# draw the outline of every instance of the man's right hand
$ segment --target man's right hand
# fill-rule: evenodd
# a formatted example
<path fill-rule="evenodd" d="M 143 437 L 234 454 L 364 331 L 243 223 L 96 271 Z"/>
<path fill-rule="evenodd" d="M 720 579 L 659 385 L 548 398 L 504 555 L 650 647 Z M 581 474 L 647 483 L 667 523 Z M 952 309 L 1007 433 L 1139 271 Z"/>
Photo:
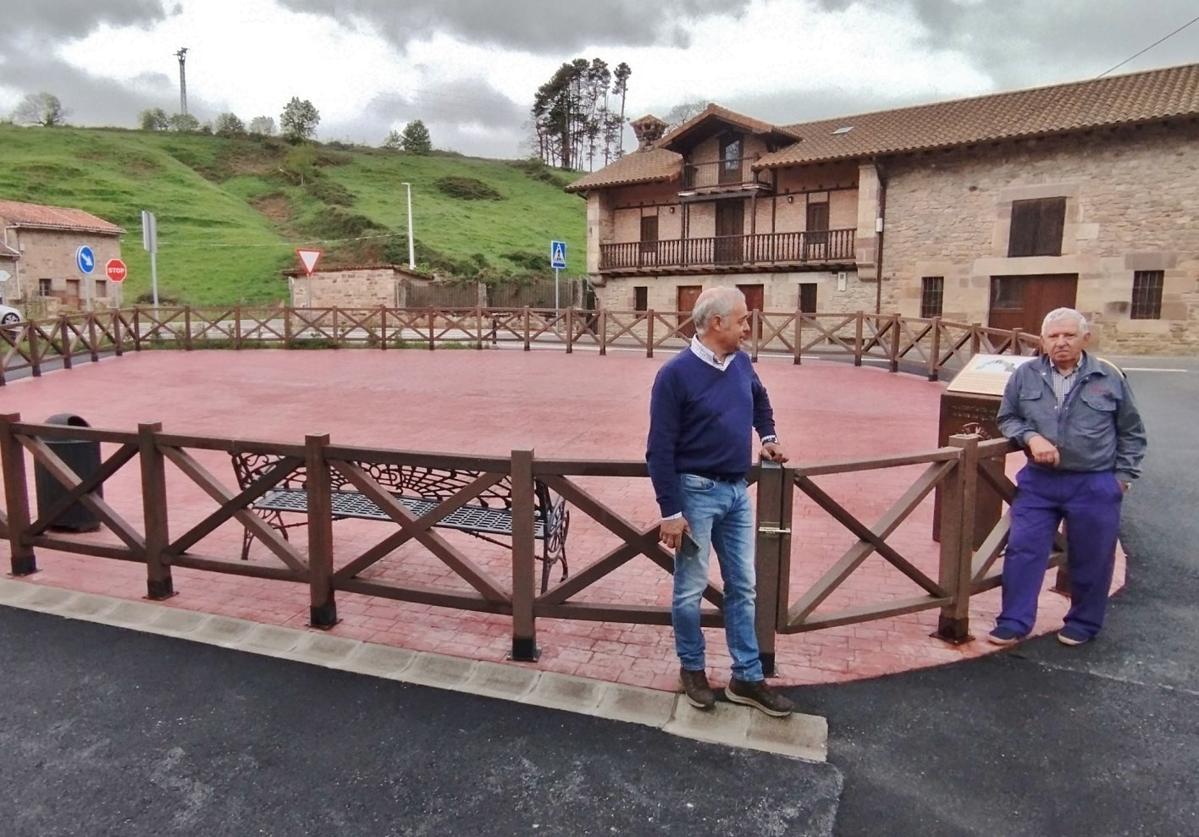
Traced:
<path fill-rule="evenodd" d="M 1033 459 L 1037 464 L 1055 467 L 1059 464 L 1060 454 L 1057 448 L 1041 435 L 1033 435 L 1028 442 L 1028 449 Z"/>
<path fill-rule="evenodd" d="M 683 533 L 689 531 L 689 526 L 683 516 L 660 520 L 659 539 L 667 548 L 674 550 L 678 548 L 682 540 Z"/>

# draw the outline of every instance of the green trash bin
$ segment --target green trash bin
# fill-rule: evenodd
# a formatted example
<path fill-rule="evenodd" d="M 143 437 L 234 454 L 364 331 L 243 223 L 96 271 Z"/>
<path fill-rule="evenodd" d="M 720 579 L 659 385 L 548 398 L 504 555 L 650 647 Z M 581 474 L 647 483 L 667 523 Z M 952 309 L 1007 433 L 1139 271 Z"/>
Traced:
<path fill-rule="evenodd" d="M 100 469 L 100 442 L 91 440 L 45 439 L 44 444 L 60 458 L 81 479 L 87 479 Z M 56 517 L 49 529 L 82 532 L 97 531 L 100 527 L 100 521 L 92 511 L 77 501 Z M 68 489 L 54 478 L 41 464 L 35 464 L 35 478 L 39 518 L 69 493 Z M 44 423 L 80 427 L 91 427 L 84 419 L 76 415 L 64 413 L 50 416 Z M 91 494 L 103 497 L 102 486 L 98 486 Z"/>

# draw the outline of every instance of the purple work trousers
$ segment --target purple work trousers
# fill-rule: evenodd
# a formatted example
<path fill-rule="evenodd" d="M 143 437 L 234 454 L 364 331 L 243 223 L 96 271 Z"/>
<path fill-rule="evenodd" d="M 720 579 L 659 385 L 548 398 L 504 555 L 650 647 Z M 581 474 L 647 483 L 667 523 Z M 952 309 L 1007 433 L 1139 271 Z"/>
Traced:
<path fill-rule="evenodd" d="M 1103 624 L 1113 570 L 1123 491 L 1113 472 L 1060 472 L 1028 465 L 1017 476 L 1018 489 L 1011 510 L 1011 528 L 1003 566 L 1002 611 L 996 624 L 1027 635 L 1035 623 L 1038 600 L 1055 534 L 1063 519 L 1066 523 L 1071 604 L 1064 623 L 1082 630 L 1089 637 L 1098 633 Z"/>

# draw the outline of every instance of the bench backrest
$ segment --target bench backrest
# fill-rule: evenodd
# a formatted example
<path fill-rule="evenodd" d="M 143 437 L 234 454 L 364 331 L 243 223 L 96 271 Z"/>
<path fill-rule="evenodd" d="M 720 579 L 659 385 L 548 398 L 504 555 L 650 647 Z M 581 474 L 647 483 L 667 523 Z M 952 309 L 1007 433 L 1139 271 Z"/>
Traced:
<path fill-rule="evenodd" d="M 416 465 L 358 463 L 359 467 L 390 493 L 400 496 L 445 500 L 473 482 L 484 472 L 455 469 L 442 469 Z M 240 489 L 244 490 L 284 458 L 280 455 L 242 451 L 231 453 L 235 475 Z M 512 509 L 511 475 L 505 475 L 501 480 L 478 494 L 468 505 Z M 554 497 L 541 482 L 535 483 L 535 503 L 544 520 L 549 515 L 556 516 L 564 502 Z M 299 464 L 276 485 L 285 490 L 308 490 L 306 465 Z M 359 490 L 339 471 L 331 469 L 330 477 L 333 491 L 355 491 Z"/>

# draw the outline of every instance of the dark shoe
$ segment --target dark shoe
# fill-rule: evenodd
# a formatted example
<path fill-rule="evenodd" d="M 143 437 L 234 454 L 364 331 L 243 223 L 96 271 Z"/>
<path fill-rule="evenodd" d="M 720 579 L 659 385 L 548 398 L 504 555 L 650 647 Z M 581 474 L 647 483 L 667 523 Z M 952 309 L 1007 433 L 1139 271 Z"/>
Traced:
<path fill-rule="evenodd" d="M 1093 637 L 1081 628 L 1067 624 L 1057 635 L 1058 641 L 1064 645 L 1071 646 L 1078 646 L 1089 642 Z"/>
<path fill-rule="evenodd" d="M 1003 647 L 1011 646 L 1023 640 L 1026 635 L 1007 627 L 997 627 L 989 633 L 987 639 L 991 644 Z"/>
<path fill-rule="evenodd" d="M 786 717 L 793 713 L 795 706 L 793 702 L 784 696 L 770 689 L 763 680 L 754 682 L 737 680 L 734 676 L 730 681 L 725 691 L 726 697 L 733 702 L 753 707 L 773 717 Z"/>
<path fill-rule="evenodd" d="M 704 711 L 712 710 L 715 705 L 715 695 L 709 685 L 705 671 L 692 671 L 680 669 L 680 678 L 685 695 L 690 704 L 697 709 Z"/>

